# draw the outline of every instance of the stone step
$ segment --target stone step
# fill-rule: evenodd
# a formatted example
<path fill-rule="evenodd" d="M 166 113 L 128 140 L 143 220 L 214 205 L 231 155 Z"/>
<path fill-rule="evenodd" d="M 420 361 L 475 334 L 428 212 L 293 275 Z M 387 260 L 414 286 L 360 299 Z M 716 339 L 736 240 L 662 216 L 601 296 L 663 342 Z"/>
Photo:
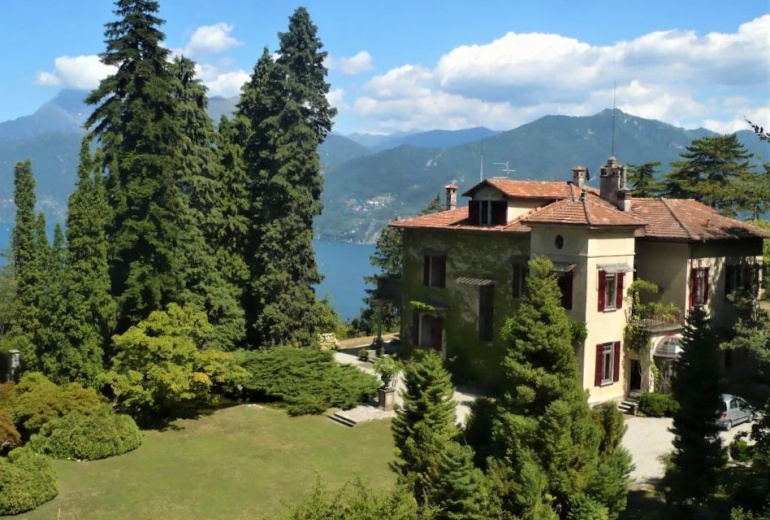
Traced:
<path fill-rule="evenodd" d="M 625 414 L 633 415 L 637 414 L 639 404 L 637 400 L 627 398 L 622 401 L 618 405 L 619 410 Z"/>
<path fill-rule="evenodd" d="M 339 424 L 349 427 L 354 427 L 357 423 L 356 421 L 350 418 L 340 414 L 339 412 L 336 412 L 328 417 L 331 419 L 331 420 Z"/>

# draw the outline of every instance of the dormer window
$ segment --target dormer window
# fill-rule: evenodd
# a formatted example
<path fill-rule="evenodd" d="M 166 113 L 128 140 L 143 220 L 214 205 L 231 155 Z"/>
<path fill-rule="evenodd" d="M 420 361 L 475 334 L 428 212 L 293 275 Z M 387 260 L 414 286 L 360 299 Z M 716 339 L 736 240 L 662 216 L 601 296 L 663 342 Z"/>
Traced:
<path fill-rule="evenodd" d="M 476 224 L 484 226 L 495 225 L 505 225 L 507 222 L 507 202 L 504 200 L 471 200 L 469 203 L 470 221 Z"/>

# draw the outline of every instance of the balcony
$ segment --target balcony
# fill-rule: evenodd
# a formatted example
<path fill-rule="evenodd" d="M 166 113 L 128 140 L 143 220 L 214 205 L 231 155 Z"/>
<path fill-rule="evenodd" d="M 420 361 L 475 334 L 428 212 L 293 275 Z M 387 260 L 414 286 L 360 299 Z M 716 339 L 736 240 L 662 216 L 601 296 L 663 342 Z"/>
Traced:
<path fill-rule="evenodd" d="M 653 333 L 658 333 L 675 330 L 683 328 L 685 320 L 685 312 L 681 309 L 676 309 L 671 312 L 659 313 L 652 314 L 648 317 L 641 320 L 642 325 L 649 331 Z"/>

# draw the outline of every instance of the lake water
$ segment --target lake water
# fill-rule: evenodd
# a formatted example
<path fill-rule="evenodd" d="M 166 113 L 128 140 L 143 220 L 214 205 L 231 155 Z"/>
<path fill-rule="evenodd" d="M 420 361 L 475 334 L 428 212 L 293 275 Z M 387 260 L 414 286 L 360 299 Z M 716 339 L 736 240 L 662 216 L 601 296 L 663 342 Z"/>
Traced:
<path fill-rule="evenodd" d="M 351 319 L 357 317 L 363 304 L 362 300 L 365 295 L 365 284 L 362 277 L 373 275 L 374 269 L 369 262 L 369 257 L 374 251 L 374 245 L 345 243 L 314 240 L 314 246 L 319 269 L 325 278 L 316 291 L 319 297 L 329 294 L 336 310 L 345 319 Z M 10 239 L 13 223 L 0 223 L 0 251 L 4 250 L 10 246 Z M 0 264 L 4 263 L 4 259 L 0 258 Z"/>

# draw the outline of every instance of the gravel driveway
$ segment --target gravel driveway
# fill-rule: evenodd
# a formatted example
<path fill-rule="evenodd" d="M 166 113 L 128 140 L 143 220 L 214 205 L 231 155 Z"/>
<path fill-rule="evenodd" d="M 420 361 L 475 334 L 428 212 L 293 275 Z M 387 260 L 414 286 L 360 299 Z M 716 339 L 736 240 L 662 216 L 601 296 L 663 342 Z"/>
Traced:
<path fill-rule="evenodd" d="M 626 418 L 628 428 L 623 440 L 623 445 L 630 451 L 636 468 L 631 475 L 632 479 L 638 484 L 648 484 L 652 480 L 662 477 L 664 472 L 663 464 L 659 460 L 660 456 L 672 450 L 673 434 L 668 430 L 672 425 L 672 419 L 666 418 L 631 417 Z M 726 447 L 739 432 L 750 431 L 751 424 L 743 423 L 726 432 L 720 434 Z"/>

